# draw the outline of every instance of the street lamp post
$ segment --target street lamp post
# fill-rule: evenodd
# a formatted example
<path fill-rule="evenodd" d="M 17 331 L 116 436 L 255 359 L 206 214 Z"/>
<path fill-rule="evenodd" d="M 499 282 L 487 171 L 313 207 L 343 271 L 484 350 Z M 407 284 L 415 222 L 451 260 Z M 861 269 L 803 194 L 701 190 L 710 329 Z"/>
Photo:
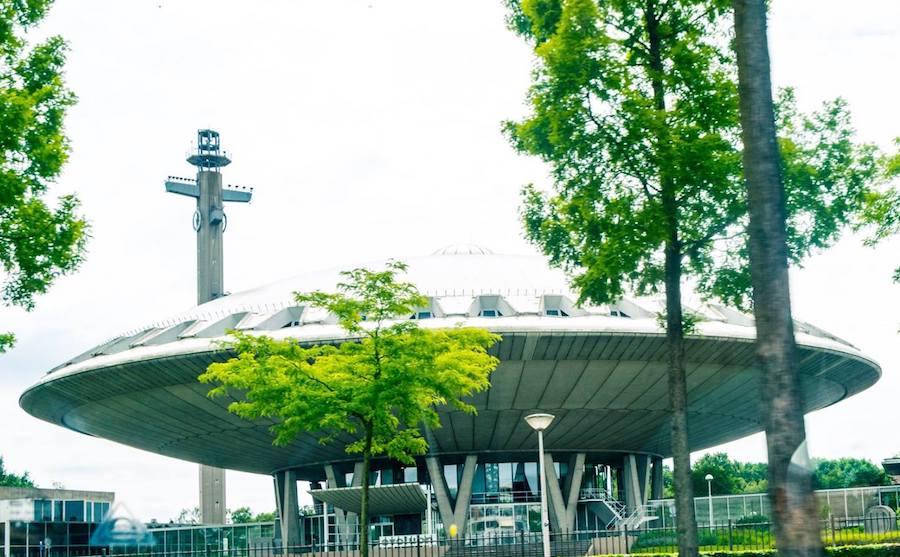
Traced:
<path fill-rule="evenodd" d="M 708 512 L 709 522 L 710 528 L 713 524 L 713 507 L 711 489 L 711 483 L 714 478 L 713 475 L 708 473 L 705 478 L 708 484 Z"/>
<path fill-rule="evenodd" d="M 543 436 L 543 431 L 550 425 L 554 418 L 553 414 L 537 413 L 526 416 L 525 419 L 529 426 L 538 432 L 539 456 L 539 462 L 541 501 L 541 515 L 542 531 L 543 553 L 544 557 L 551 557 L 550 545 L 549 524 L 547 493 L 547 480 L 544 459 Z"/>

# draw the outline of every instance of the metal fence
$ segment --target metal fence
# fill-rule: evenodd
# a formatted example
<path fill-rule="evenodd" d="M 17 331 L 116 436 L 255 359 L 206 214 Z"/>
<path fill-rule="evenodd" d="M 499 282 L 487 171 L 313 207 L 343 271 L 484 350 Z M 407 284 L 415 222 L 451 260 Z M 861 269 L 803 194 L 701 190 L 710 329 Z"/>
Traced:
<path fill-rule="evenodd" d="M 821 522 L 822 544 L 832 546 L 887 543 L 900 543 L 900 521 L 896 517 L 888 518 L 844 518 L 832 517 Z M 770 522 L 730 523 L 699 527 L 698 531 L 701 550 L 708 551 L 734 551 L 772 549 L 775 547 L 774 529 Z M 649 528 L 631 534 L 628 538 L 628 553 L 672 553 L 677 551 L 677 533 L 675 528 Z"/>
<path fill-rule="evenodd" d="M 370 545 L 370 557 L 543 557 L 542 541 L 539 533 L 492 534 L 439 540 L 426 536 L 394 536 L 383 538 Z M 677 531 L 672 527 L 631 530 L 558 533 L 551 533 L 551 556 L 556 557 L 580 557 L 609 554 L 673 553 L 677 551 Z M 224 550 L 211 546 L 202 550 L 168 552 L 165 547 L 121 549 L 113 550 L 111 554 L 129 557 L 284 557 L 359 557 L 358 546 L 351 544 L 311 545 L 283 547 L 270 543 L 245 548 Z M 822 539 L 824 544 L 832 546 L 881 543 L 900 543 L 900 521 L 896 518 L 832 518 L 822 521 Z M 733 551 L 771 549 L 775 546 L 772 526 L 770 522 L 738 523 L 733 522 L 701 527 L 698 532 L 702 551 Z"/>
<path fill-rule="evenodd" d="M 876 505 L 890 506 L 900 513 L 900 485 L 819 490 L 815 490 L 815 494 L 822 516 L 833 516 L 843 519 L 851 519 L 864 514 L 869 507 Z M 729 520 L 736 522 L 746 517 L 760 516 L 771 517 L 770 504 L 766 492 L 757 494 L 719 495 L 711 497 L 699 496 L 694 499 L 695 515 L 700 525 L 717 524 L 727 524 Z M 673 499 L 649 500 L 650 514 L 659 518 L 653 526 L 670 527 L 675 525 L 675 504 Z"/>

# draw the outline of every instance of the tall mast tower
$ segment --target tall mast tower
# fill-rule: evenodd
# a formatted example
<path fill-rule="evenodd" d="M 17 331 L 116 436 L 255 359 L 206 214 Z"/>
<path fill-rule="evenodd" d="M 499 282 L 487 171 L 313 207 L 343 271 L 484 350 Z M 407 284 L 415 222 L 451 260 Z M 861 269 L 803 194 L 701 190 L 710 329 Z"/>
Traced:
<path fill-rule="evenodd" d="M 193 227 L 197 236 L 197 303 L 202 304 L 222 296 L 224 290 L 223 234 L 227 225 L 227 219 L 224 212 L 224 202 L 246 203 L 252 199 L 252 188 L 229 186 L 223 188 L 220 169 L 231 163 L 226 153 L 220 150 L 220 137 L 218 132 L 208 129 L 202 129 L 197 132 L 197 150 L 188 157 L 187 161 L 197 168 L 196 179 L 169 177 L 165 183 L 166 192 L 196 198 L 196 209 L 193 216 Z M 200 521 L 205 524 L 225 524 L 225 469 L 200 464 L 199 477 Z"/>

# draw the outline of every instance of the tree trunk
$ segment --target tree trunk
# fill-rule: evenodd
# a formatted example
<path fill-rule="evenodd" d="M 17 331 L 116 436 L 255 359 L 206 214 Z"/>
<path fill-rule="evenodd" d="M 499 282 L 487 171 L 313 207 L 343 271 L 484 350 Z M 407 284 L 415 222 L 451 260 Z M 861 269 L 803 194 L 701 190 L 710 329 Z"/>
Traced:
<path fill-rule="evenodd" d="M 359 545 L 360 557 L 368 557 L 369 545 L 369 485 L 373 432 L 373 426 L 370 424 L 365 424 L 365 441 L 363 453 L 362 482 L 361 480 L 361 504 L 359 520 Z"/>
<path fill-rule="evenodd" d="M 785 220 L 785 203 L 775 125 L 766 30 L 766 0 L 733 0 L 735 15 L 735 44 L 738 65 L 744 172 L 748 191 L 750 265 L 757 336 L 756 351 L 764 385 L 763 397 L 766 408 L 766 430 L 769 467 L 769 492 L 775 526 L 775 535 L 779 556 L 820 556 L 823 551 L 819 531 L 817 507 L 812 487 L 812 473 L 806 449 L 802 394 L 796 361 L 795 344 L 790 302 Z"/>
<path fill-rule="evenodd" d="M 699 544 L 696 518 L 694 510 L 694 500 L 688 437 L 688 424 L 686 372 L 684 362 L 684 346 L 683 319 L 680 290 L 681 268 L 681 255 L 677 233 L 677 229 L 670 228 L 670 237 L 667 241 L 665 250 L 666 284 L 666 329 L 668 360 L 668 380 L 671 417 L 671 437 L 674 466 L 673 473 L 679 546 L 679 556 L 694 557 L 699 556 Z"/>
<path fill-rule="evenodd" d="M 680 285 L 682 257 L 678 228 L 679 224 L 677 206 L 676 185 L 662 168 L 660 174 L 660 194 L 666 222 L 665 264 L 666 314 L 666 338 L 667 342 L 669 398 L 672 423 L 671 438 L 674 464 L 673 477 L 675 496 L 679 553 L 679 557 L 697 557 L 699 553 L 698 533 L 694 507 L 688 435 L 687 391 L 684 358 L 684 332 Z M 656 109 L 662 113 L 666 112 L 665 87 L 662 78 L 664 67 L 662 60 L 662 46 L 655 0 L 649 0 L 646 5 L 645 18 L 649 46 L 651 79 Z M 665 160 L 665 151 L 670 144 L 663 125 L 657 143 L 660 160 Z"/>

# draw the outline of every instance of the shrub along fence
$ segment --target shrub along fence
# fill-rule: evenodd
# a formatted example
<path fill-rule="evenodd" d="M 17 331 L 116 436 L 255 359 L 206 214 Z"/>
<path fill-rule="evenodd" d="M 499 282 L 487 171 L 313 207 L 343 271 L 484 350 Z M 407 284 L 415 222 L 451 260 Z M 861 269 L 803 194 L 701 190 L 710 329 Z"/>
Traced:
<path fill-rule="evenodd" d="M 822 537 L 824 545 L 833 547 L 850 545 L 871 544 L 900 543 L 900 521 L 896 518 L 833 518 L 822 520 Z M 724 551 L 765 550 L 774 548 L 774 531 L 771 522 L 756 521 L 748 523 L 730 522 L 726 524 L 699 527 L 699 541 L 702 551 Z M 629 535 L 628 553 L 673 553 L 677 551 L 677 533 L 675 528 L 650 528 L 637 531 Z"/>

